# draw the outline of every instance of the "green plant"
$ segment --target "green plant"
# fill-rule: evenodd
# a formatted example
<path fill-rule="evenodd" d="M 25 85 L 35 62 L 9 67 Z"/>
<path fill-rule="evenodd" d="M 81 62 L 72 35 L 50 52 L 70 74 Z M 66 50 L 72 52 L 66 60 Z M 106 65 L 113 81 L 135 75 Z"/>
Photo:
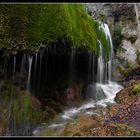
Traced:
<path fill-rule="evenodd" d="M 22 98 L 22 102 L 17 98 L 18 99 L 13 99 L 13 108 L 12 115 L 14 120 L 13 121 L 17 123 L 27 122 L 34 123 L 38 120 L 39 120 L 39 113 L 37 109 L 33 107 L 31 97 L 29 96 L 25 96 Z"/>
<path fill-rule="evenodd" d="M 133 69 L 134 69 L 135 65 L 129 61 L 127 62 L 127 66 L 123 67 L 125 66 L 119 66 L 117 69 L 119 72 L 121 74 L 125 77 L 127 77 Z"/>
<path fill-rule="evenodd" d="M 137 58 L 136 59 L 138 64 L 140 65 L 140 51 L 138 49 L 137 51 L 136 55 L 137 53 Z"/>
<path fill-rule="evenodd" d="M 134 84 L 132 89 L 133 93 L 138 94 L 140 91 L 140 83 L 136 84 Z"/>
<path fill-rule="evenodd" d="M 122 30 L 122 26 L 120 25 L 116 25 L 115 27 L 114 25 L 113 36 L 113 41 L 115 48 L 117 48 L 118 50 L 120 43 L 121 45 L 121 43 L 123 36 L 121 34 Z"/>
<path fill-rule="evenodd" d="M 101 27 L 102 22 L 97 22 L 96 20 L 94 27 L 95 25 L 95 29 L 98 39 L 98 41 L 99 39 L 101 43 L 105 50 L 106 59 L 109 60 L 110 48 L 111 47 L 110 44 L 111 46 L 109 39 L 110 38 L 106 38 L 106 34 L 105 33 Z M 98 52 L 99 54 L 99 49 Z"/>

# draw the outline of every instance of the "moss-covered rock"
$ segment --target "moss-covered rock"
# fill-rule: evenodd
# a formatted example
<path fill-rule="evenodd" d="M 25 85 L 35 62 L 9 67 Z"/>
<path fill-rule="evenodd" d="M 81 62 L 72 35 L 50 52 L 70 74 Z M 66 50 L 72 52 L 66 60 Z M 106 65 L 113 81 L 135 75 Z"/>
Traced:
<path fill-rule="evenodd" d="M 38 107 L 35 106 L 37 105 L 39 101 L 35 103 L 35 100 L 29 92 L 25 90 L 21 90 L 8 80 L 3 80 L 5 81 L 0 81 L 1 89 L 1 95 L 0 104 L 1 102 L 0 111 L 1 113 L 0 118 L 2 122 L 0 126 L 0 135 L 5 135 L 7 132 L 11 134 L 9 135 L 31 135 L 33 125 L 34 126 L 40 122 L 40 117 L 41 111 L 38 105 Z M 26 129 L 27 125 L 28 127 L 28 132 L 26 132 L 22 129 Z"/>
<path fill-rule="evenodd" d="M 2 35 L 1 42 L 1 48 L 6 48 L 17 49 L 21 50 L 25 48 L 29 48 L 40 47 L 40 43 L 44 41 L 48 45 L 56 42 L 59 40 L 69 40 L 69 41 L 73 47 L 84 47 L 89 49 L 97 53 L 98 50 L 97 37 L 94 27 L 94 21 L 86 12 L 84 5 L 80 4 L 57 4 L 27 5 L 16 5 L 18 4 L 10 5 L 6 5 L 2 4 L 0 10 L 1 15 L 0 30 Z"/>
<path fill-rule="evenodd" d="M 137 59 L 136 59 L 138 64 L 140 65 L 140 51 L 137 51 Z"/>
<path fill-rule="evenodd" d="M 105 122 L 104 124 L 104 119 L 102 117 L 104 116 L 92 115 L 94 116 L 80 115 L 75 122 L 72 122 L 68 124 L 61 135 L 64 136 L 139 136 L 140 134 L 140 133 L 131 127 L 125 124 L 117 123 L 111 123 L 111 122 L 106 124 Z"/>
<path fill-rule="evenodd" d="M 109 54 L 111 49 L 111 45 L 109 39 L 110 38 L 107 38 L 105 33 L 103 29 L 102 30 L 101 25 L 104 23 L 100 22 L 97 22 L 96 20 L 95 25 L 95 30 L 99 41 L 101 41 L 101 45 L 102 44 L 104 49 L 106 53 L 105 52 L 106 56 L 106 59 L 109 60 Z"/>
<path fill-rule="evenodd" d="M 140 83 L 136 84 L 134 84 L 132 89 L 133 93 L 137 94 L 140 93 Z"/>

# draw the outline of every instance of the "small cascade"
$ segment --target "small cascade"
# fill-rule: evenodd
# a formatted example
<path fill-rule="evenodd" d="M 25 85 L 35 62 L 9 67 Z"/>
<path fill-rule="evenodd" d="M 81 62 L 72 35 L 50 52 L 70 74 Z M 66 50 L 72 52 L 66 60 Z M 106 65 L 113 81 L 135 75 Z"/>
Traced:
<path fill-rule="evenodd" d="M 22 59 L 21 66 L 20 75 L 22 76 L 24 69 L 25 56 L 25 54 L 23 54 Z"/>
<path fill-rule="evenodd" d="M 34 56 L 26 54 L 21 55 L 21 54 L 14 56 L 11 60 L 8 66 L 12 63 L 13 67 L 12 86 L 10 99 L 9 110 L 9 131 L 7 135 L 14 135 L 18 134 L 17 131 L 21 131 L 20 134 L 27 135 L 27 134 L 31 135 L 29 131 L 32 131 L 29 126 L 23 123 L 23 127 L 19 130 L 14 130 L 16 129 L 14 120 L 11 116 L 12 112 L 12 101 L 14 93 L 13 89 L 14 91 L 15 72 L 17 72 L 16 79 L 19 77 L 22 79 L 15 83 L 15 88 L 18 87 L 19 83 L 22 83 L 27 80 L 27 83 L 23 84 L 25 86 L 21 86 L 21 89 L 25 89 L 30 92 L 36 97 L 40 99 L 41 103 L 43 103 L 43 109 L 48 105 L 50 100 L 56 100 L 61 103 L 65 98 L 64 104 L 69 99 L 73 104 L 73 106 L 77 106 L 74 103 L 80 95 L 84 98 L 84 103 L 76 107 L 71 108 L 68 105 L 68 109 L 64 110 L 64 112 L 58 116 L 57 120 L 51 124 L 46 126 L 47 127 L 42 129 L 52 129 L 58 131 L 63 129 L 68 121 L 75 119 L 80 112 L 84 113 L 93 114 L 94 112 L 89 112 L 90 108 L 93 111 L 92 108 L 100 106 L 105 106 L 109 103 L 113 103 L 117 92 L 121 90 L 123 87 L 114 82 L 110 81 L 113 79 L 111 77 L 113 60 L 114 56 L 113 51 L 113 46 L 110 32 L 107 24 L 103 23 L 100 27 L 104 32 L 108 41 L 108 46 L 110 50 L 109 53 L 109 60 L 107 61 L 105 56 L 106 52 L 104 47 L 100 40 L 98 40 L 99 44 L 99 57 L 89 51 L 85 50 L 81 48 L 75 49 L 68 45 L 64 39 L 64 45 L 68 46 L 66 52 L 66 54 L 59 54 L 59 49 L 56 47 L 62 44 L 57 43 L 53 46 L 49 48 L 43 49 L 41 48 L 40 52 L 35 54 Z M 72 87 L 70 91 L 60 95 L 61 92 L 67 88 L 67 84 Z M 8 60 L 8 56 L 4 60 L 4 67 L 3 72 L 5 71 Z M 36 130 L 32 133 L 35 133 L 39 135 L 38 131 Z M 11 76 L 11 70 L 9 75 Z M 34 101 L 36 106 L 36 101 Z M 20 77 L 18 74 L 19 71 Z M 82 84 L 79 86 L 78 84 Z"/>
<path fill-rule="evenodd" d="M 96 80 L 95 77 L 96 77 L 95 72 L 95 56 L 96 55 L 92 54 L 92 81 L 91 81 L 93 85 Z"/>
<path fill-rule="evenodd" d="M 88 82 L 91 81 L 91 75 L 92 63 L 92 53 L 90 52 L 88 52 L 88 67 L 87 76 L 87 80 Z"/>
<path fill-rule="evenodd" d="M 34 86 L 34 91 L 33 91 L 35 95 L 36 90 L 35 86 L 36 88 L 36 79 L 37 69 L 37 65 L 38 53 L 36 53 L 35 56 L 35 64 L 33 65 L 35 65 L 34 78 L 34 84 L 33 82 Z"/>
<path fill-rule="evenodd" d="M 39 64 L 39 72 L 37 82 L 38 80 L 37 85 L 37 94 L 38 94 L 40 87 L 41 74 L 42 68 L 42 60 L 44 52 L 44 49 L 40 51 L 39 56 L 39 61 L 40 59 Z"/>
<path fill-rule="evenodd" d="M 4 73 L 5 73 L 6 67 L 8 56 L 6 56 L 4 61 L 3 72 Z"/>
<path fill-rule="evenodd" d="M 49 48 L 47 48 L 46 53 L 47 57 L 46 58 L 46 73 L 45 77 L 47 80 L 47 74 L 48 70 L 47 72 L 48 64 L 48 58 L 49 52 Z"/>
<path fill-rule="evenodd" d="M 29 64 L 28 76 L 27 85 L 27 90 L 30 91 L 30 85 L 31 73 L 32 61 L 32 56 L 29 56 L 28 60 Z"/>
<path fill-rule="evenodd" d="M 110 52 L 108 64 L 108 80 L 111 81 L 111 75 L 112 67 L 112 63 L 114 56 L 113 46 L 111 34 L 109 28 L 107 24 L 103 23 L 102 25 L 101 23 L 101 26 L 106 36 L 106 38 L 108 41 L 108 43 L 110 48 Z"/>
<path fill-rule="evenodd" d="M 53 51 L 53 71 L 55 71 L 55 67 L 56 59 L 55 61 L 56 57 L 55 54 L 56 56 L 56 44 L 54 42 Z"/>
<path fill-rule="evenodd" d="M 69 67 L 69 77 L 68 75 L 69 79 L 69 85 L 70 85 L 74 82 L 75 70 L 75 60 L 76 52 L 74 48 L 72 48 L 70 54 Z"/>
<path fill-rule="evenodd" d="M 100 41 L 99 44 L 99 49 L 100 49 L 99 53 L 98 62 L 97 75 L 97 82 L 99 83 L 103 83 L 104 82 L 104 78 L 105 74 L 104 76 L 105 72 L 105 62 L 104 57 L 103 53 L 104 55 L 103 47 Z"/>
<path fill-rule="evenodd" d="M 14 124 L 12 117 L 11 118 L 12 110 L 13 99 L 14 89 L 14 82 L 15 78 L 16 64 L 16 56 L 13 56 L 14 61 L 13 62 L 13 70 L 12 83 L 11 93 L 10 97 L 9 110 L 9 116 L 8 118 L 9 124 L 8 123 L 9 127 L 7 134 L 7 135 L 11 135 L 13 133 L 15 133 L 11 131 L 14 131 L 14 127 L 15 129 Z"/>

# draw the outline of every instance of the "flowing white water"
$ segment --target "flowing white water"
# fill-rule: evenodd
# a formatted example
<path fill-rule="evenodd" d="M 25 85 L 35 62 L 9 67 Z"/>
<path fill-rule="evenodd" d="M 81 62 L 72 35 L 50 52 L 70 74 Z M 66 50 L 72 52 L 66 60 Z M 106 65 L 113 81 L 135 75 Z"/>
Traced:
<path fill-rule="evenodd" d="M 103 55 L 104 51 L 103 52 L 103 47 L 100 41 L 99 42 L 99 46 L 100 50 L 99 53 L 98 62 L 97 75 L 97 82 L 99 83 L 103 83 L 104 81 L 105 68 L 105 64 Z"/>
<path fill-rule="evenodd" d="M 35 95 L 35 91 L 36 87 L 35 89 L 36 84 L 36 80 L 37 68 L 37 63 L 38 53 L 36 53 L 35 56 L 35 65 L 34 78 L 34 91 L 33 91 Z"/>
<path fill-rule="evenodd" d="M 92 60 L 92 53 L 90 52 L 88 52 L 88 70 L 87 75 L 88 73 L 87 77 L 87 81 L 90 81 L 91 77 L 91 68 L 92 64 L 91 66 L 92 62 L 91 64 Z"/>
<path fill-rule="evenodd" d="M 92 83 L 94 83 L 94 78 L 95 80 L 94 76 L 95 78 L 94 68 L 95 66 L 94 61 L 94 57 L 95 57 L 92 53 Z"/>
<path fill-rule="evenodd" d="M 33 135 L 37 136 L 40 135 L 40 134 L 42 130 L 46 130 L 46 131 L 51 129 L 52 131 L 53 129 L 54 133 L 60 131 L 60 132 L 64 129 L 65 125 L 68 121 L 71 121 L 75 119 L 79 113 L 83 112 L 90 115 L 95 114 L 97 114 L 91 110 L 92 111 L 87 110 L 93 108 L 97 106 L 105 106 L 103 107 L 107 106 L 108 103 L 114 103 L 114 98 L 117 92 L 119 92 L 122 88 L 123 90 L 123 87 L 114 82 L 110 82 L 107 84 L 96 84 L 96 87 L 101 88 L 103 91 L 106 97 L 106 98 L 96 101 L 95 100 L 91 100 L 88 102 L 84 104 L 77 108 L 75 107 L 76 108 L 71 108 L 67 110 L 63 111 L 65 112 L 61 114 L 63 115 L 58 116 L 57 120 L 55 121 L 51 124 L 46 126 L 47 127 L 41 126 L 37 127 L 33 132 Z"/>
<path fill-rule="evenodd" d="M 23 53 L 21 65 L 20 75 L 22 75 L 23 74 L 25 69 L 24 68 L 26 59 L 26 55 L 24 54 Z"/>
<path fill-rule="evenodd" d="M 114 50 L 113 52 L 113 46 L 111 34 L 109 28 L 107 24 L 103 23 L 102 22 L 101 27 L 103 30 L 106 36 L 107 41 L 108 39 L 110 50 L 110 52 L 108 64 L 108 80 L 111 81 L 111 74 L 112 66 L 111 68 L 113 57 L 114 59 L 114 52 L 113 54 Z"/>
<path fill-rule="evenodd" d="M 39 126 L 34 132 L 33 130 L 33 135 L 37 136 L 38 134 L 39 136 L 42 130 L 46 130 L 46 131 L 51 129 L 54 133 L 59 132 L 61 132 L 64 128 L 66 123 L 75 119 L 78 115 L 78 114 L 82 112 L 91 115 L 96 113 L 91 109 L 99 106 L 103 106 L 103 107 L 107 106 L 108 103 L 114 103 L 114 99 L 116 95 L 123 87 L 114 82 L 111 81 L 111 66 L 113 58 L 113 48 L 111 36 L 109 29 L 107 25 L 108 24 L 102 24 L 101 27 L 105 33 L 107 39 L 110 45 L 107 47 L 110 47 L 110 51 L 109 60 L 110 61 L 106 62 L 104 57 L 105 51 L 104 53 L 103 47 L 100 41 L 99 40 L 99 45 L 100 53 L 97 64 L 98 64 L 97 69 L 97 83 L 95 84 L 93 84 L 94 74 L 94 67 L 93 69 L 92 80 L 92 84 L 89 85 L 87 89 L 87 95 L 88 101 L 79 107 L 71 108 L 66 110 L 61 114 L 58 117 L 52 124 L 45 126 L 47 127 L 41 126 L 43 127 Z M 73 51 L 72 52 L 70 56 L 70 71 L 73 71 L 74 65 L 74 59 L 75 55 Z M 94 56 L 93 58 L 93 67 L 94 65 Z M 105 80 L 104 79 L 108 81 L 107 83 L 103 81 Z M 70 75 L 69 75 L 70 77 L 72 76 Z M 88 110 L 90 109 L 91 111 Z"/>
<path fill-rule="evenodd" d="M 29 62 L 29 68 L 28 75 L 27 86 L 27 90 L 30 91 L 30 85 L 31 73 L 32 61 L 32 56 L 30 56 L 28 60 Z"/>

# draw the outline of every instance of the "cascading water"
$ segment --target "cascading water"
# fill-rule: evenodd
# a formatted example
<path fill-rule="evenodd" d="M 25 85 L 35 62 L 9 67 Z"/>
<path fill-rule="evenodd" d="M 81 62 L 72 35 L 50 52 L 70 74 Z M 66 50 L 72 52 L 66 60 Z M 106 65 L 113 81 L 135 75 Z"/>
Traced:
<path fill-rule="evenodd" d="M 38 54 L 36 52 L 35 57 L 35 65 L 34 78 L 34 89 L 33 93 L 35 94 L 36 90 L 35 85 L 36 87 L 36 80 L 37 68 L 37 62 Z"/>
<path fill-rule="evenodd" d="M 74 48 L 72 48 L 70 54 L 69 67 L 69 77 L 68 75 L 69 79 L 68 78 L 69 82 L 68 82 L 70 86 L 72 82 L 73 84 L 75 72 L 75 58 L 76 52 Z"/>
<path fill-rule="evenodd" d="M 41 74 L 42 68 L 42 60 L 44 52 L 44 50 L 41 50 L 39 54 L 40 57 L 38 58 L 40 59 L 39 64 L 39 73 L 38 78 L 37 81 L 38 79 L 37 88 L 37 94 L 38 94 L 40 87 Z"/>
<path fill-rule="evenodd" d="M 103 53 L 104 55 L 103 47 L 100 41 L 99 42 L 99 49 L 100 49 L 99 53 L 98 62 L 97 75 L 97 82 L 99 83 L 103 83 L 104 81 L 104 77 L 105 73 L 104 75 L 105 71 L 105 64 L 104 57 Z"/>
<path fill-rule="evenodd" d="M 111 73 L 112 67 L 111 67 L 114 56 L 113 46 L 111 34 L 108 26 L 106 23 L 102 23 L 101 26 L 101 27 L 103 30 L 106 36 L 106 38 L 108 41 L 109 45 L 108 45 L 110 48 L 109 60 L 107 64 L 108 66 L 108 71 L 107 69 L 108 75 L 108 80 L 111 81 L 112 80 L 111 77 Z"/>
<path fill-rule="evenodd" d="M 107 25 L 103 23 L 101 26 L 106 36 L 106 38 L 108 41 L 108 47 L 110 47 L 109 61 L 107 62 L 105 58 L 105 52 L 103 47 L 100 41 L 99 42 L 99 56 L 97 62 L 97 78 L 96 83 L 93 82 L 95 78 L 93 77 L 96 76 L 96 75 L 94 71 L 95 69 L 95 65 L 94 54 L 93 57 L 93 66 L 92 79 L 92 83 L 88 86 L 86 95 L 87 93 L 87 95 L 85 99 L 88 99 L 86 103 L 77 108 L 71 108 L 64 111 L 64 113 L 60 114 L 52 124 L 48 125 L 45 124 L 38 127 L 33 131 L 33 135 L 40 135 L 40 132 L 43 130 L 50 131 L 50 130 L 54 132 L 54 136 L 62 132 L 65 127 L 66 123 L 71 120 L 75 119 L 75 118 L 79 113 L 84 112 L 90 115 L 95 113 L 92 111 L 93 112 L 88 111 L 89 108 L 93 108 L 97 106 L 106 106 L 108 102 L 109 103 L 114 103 L 114 98 L 117 92 L 119 92 L 123 87 L 114 82 L 111 81 L 111 72 L 112 66 L 111 68 L 113 57 L 113 48 L 111 36 L 109 29 Z M 72 52 L 70 56 L 70 71 L 73 72 L 74 64 L 74 59 L 75 55 L 73 51 Z M 71 77 L 71 75 L 68 76 Z"/>
<path fill-rule="evenodd" d="M 3 70 L 3 74 L 4 73 L 6 69 L 6 67 L 7 59 L 8 59 L 6 55 L 4 62 Z"/>
<path fill-rule="evenodd" d="M 12 83 L 12 86 L 10 98 L 9 111 L 9 115 L 8 119 L 9 123 L 8 121 L 9 125 L 8 123 L 9 127 L 7 134 L 8 135 L 10 135 L 14 133 L 14 127 L 15 129 L 14 124 L 14 123 L 11 116 L 12 112 L 13 96 L 15 95 L 13 95 L 14 93 L 14 86 L 13 88 L 15 76 L 16 64 L 16 56 L 14 56 L 13 69 Z"/>
<path fill-rule="evenodd" d="M 20 75 L 22 75 L 24 70 L 24 66 L 25 58 L 25 54 L 23 54 L 22 59 L 21 66 Z"/>
<path fill-rule="evenodd" d="M 28 75 L 27 86 L 27 90 L 30 91 L 30 85 L 31 73 L 32 61 L 32 57 L 31 55 L 28 59 L 29 63 L 29 68 Z"/>
<path fill-rule="evenodd" d="M 91 77 L 91 69 L 92 67 L 91 68 L 92 64 L 91 66 L 92 62 L 91 64 L 92 60 L 92 53 L 90 52 L 88 52 L 88 68 L 87 77 L 87 81 L 90 81 Z"/>

